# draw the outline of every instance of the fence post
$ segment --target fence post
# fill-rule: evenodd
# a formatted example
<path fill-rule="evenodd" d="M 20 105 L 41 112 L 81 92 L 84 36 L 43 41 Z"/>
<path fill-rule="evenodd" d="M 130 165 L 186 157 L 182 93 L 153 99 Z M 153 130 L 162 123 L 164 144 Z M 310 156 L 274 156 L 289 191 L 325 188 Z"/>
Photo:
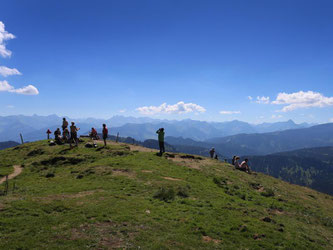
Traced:
<path fill-rule="evenodd" d="M 5 188 L 4 194 L 7 195 L 8 191 L 8 175 L 6 175 Z"/>
<path fill-rule="evenodd" d="M 116 143 L 118 143 L 119 136 L 119 132 L 118 131 L 116 139 Z"/>
<path fill-rule="evenodd" d="M 21 144 L 24 144 L 24 142 L 22 134 L 20 132 Z"/>

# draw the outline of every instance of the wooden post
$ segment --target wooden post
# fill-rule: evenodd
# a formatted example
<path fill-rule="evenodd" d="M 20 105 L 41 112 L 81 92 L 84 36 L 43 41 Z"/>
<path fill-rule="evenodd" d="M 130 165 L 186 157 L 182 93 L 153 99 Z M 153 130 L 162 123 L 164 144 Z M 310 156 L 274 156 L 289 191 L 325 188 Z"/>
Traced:
<path fill-rule="evenodd" d="M 6 175 L 5 188 L 4 194 L 7 195 L 8 191 L 8 175 Z"/>
<path fill-rule="evenodd" d="M 118 143 L 119 137 L 119 133 L 118 131 L 116 139 L 116 143 Z"/>
<path fill-rule="evenodd" d="M 24 144 L 24 142 L 22 134 L 20 132 L 21 144 Z"/>

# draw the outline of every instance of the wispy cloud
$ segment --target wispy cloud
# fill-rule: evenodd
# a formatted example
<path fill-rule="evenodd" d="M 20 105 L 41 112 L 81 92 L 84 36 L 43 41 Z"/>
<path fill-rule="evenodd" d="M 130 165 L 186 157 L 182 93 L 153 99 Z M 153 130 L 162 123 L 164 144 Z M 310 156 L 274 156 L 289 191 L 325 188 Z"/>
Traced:
<path fill-rule="evenodd" d="M 38 89 L 32 85 L 24 86 L 25 87 L 15 89 L 15 88 L 6 81 L 0 81 L 0 92 L 8 92 L 20 94 L 25 95 L 38 95 L 39 93 Z"/>
<path fill-rule="evenodd" d="M 0 75 L 4 76 L 5 77 L 13 75 L 22 75 L 21 72 L 20 72 L 15 68 L 9 68 L 5 66 L 0 66 Z"/>
<path fill-rule="evenodd" d="M 122 109 L 117 112 L 121 113 L 125 113 L 126 111 L 126 109 Z"/>
<path fill-rule="evenodd" d="M 271 117 L 272 119 L 276 119 L 284 117 L 281 115 L 274 115 L 274 113 Z"/>
<path fill-rule="evenodd" d="M 223 111 L 223 110 L 219 112 L 220 114 L 225 115 L 239 114 L 242 112 L 238 111 Z"/>
<path fill-rule="evenodd" d="M 311 91 L 303 92 L 305 91 L 298 91 L 300 92 L 290 93 L 279 93 L 275 101 L 272 102 L 272 104 L 282 105 L 286 105 L 279 111 L 285 112 L 292 111 L 297 109 L 313 107 L 323 107 L 332 106 L 333 104 L 333 97 L 327 97 L 320 93 Z"/>
<path fill-rule="evenodd" d="M 186 113 L 197 112 L 201 113 L 206 111 L 207 110 L 203 107 L 199 105 L 192 103 L 185 103 L 181 101 L 173 105 L 169 105 L 165 103 L 164 103 L 159 106 L 145 106 L 137 108 L 136 110 L 142 114 L 146 115 L 165 114 L 182 114 Z"/>
<path fill-rule="evenodd" d="M 333 118 L 331 118 L 330 117 L 329 122 L 333 123 Z"/>
<path fill-rule="evenodd" d="M 14 107 L 16 106 L 10 105 L 5 106 L 9 109 L 11 109 L 16 108 Z"/>
<path fill-rule="evenodd" d="M 263 104 L 269 104 L 270 102 L 270 97 L 266 96 L 268 97 L 263 96 L 261 97 L 257 96 L 256 101 L 256 103 Z"/>
<path fill-rule="evenodd" d="M 251 96 L 246 97 L 251 101 L 253 100 L 253 97 Z"/>
<path fill-rule="evenodd" d="M 10 57 L 12 53 L 11 51 L 6 48 L 6 43 L 4 43 L 8 40 L 14 39 L 15 37 L 14 35 L 10 33 L 5 30 L 5 26 L 3 22 L 0 21 L 0 55 L 3 57 Z"/>

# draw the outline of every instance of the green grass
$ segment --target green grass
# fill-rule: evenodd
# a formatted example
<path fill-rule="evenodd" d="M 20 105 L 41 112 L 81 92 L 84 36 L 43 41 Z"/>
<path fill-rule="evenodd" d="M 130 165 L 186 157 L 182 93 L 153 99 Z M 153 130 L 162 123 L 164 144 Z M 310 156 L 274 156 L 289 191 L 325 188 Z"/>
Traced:
<path fill-rule="evenodd" d="M 289 184 L 263 174 L 251 175 L 235 170 L 229 165 L 208 159 L 196 160 L 173 161 L 150 152 L 130 151 L 128 144 L 112 145 L 102 149 L 86 148 L 82 145 L 69 151 L 67 146 L 48 146 L 47 141 L 40 141 L 5 150 L 0 151 L 0 175 L 12 172 L 12 165 L 24 165 L 23 173 L 9 183 L 10 189 L 15 181 L 16 189 L 5 196 L 0 196 L 0 249 L 72 249 L 95 248 L 101 249 L 131 247 L 147 249 L 271 249 L 278 248 L 289 249 L 333 249 L 333 197 L 302 187 Z M 189 168 L 194 165 L 201 169 Z"/>

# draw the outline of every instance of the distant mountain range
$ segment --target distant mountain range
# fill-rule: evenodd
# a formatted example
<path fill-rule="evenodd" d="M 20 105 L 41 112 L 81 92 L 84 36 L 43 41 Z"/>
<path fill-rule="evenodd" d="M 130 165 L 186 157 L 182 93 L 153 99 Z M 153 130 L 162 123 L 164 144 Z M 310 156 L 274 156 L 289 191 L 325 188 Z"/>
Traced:
<path fill-rule="evenodd" d="M 305 148 L 329 146 L 333 146 L 333 123 L 329 123 L 327 124 L 318 125 L 307 128 L 297 129 L 293 129 L 275 132 L 258 134 L 241 134 L 230 136 L 210 139 L 204 142 L 207 144 L 214 145 L 222 151 L 227 147 L 235 150 L 233 154 L 242 155 L 248 154 L 253 155 L 262 155 Z"/>
<path fill-rule="evenodd" d="M 317 148 L 310 148 L 293 151 L 277 153 L 263 156 L 249 156 L 251 166 L 253 170 L 265 173 L 289 182 L 295 184 L 307 186 L 316 190 L 333 195 L 333 147 L 319 147 Z"/>
<path fill-rule="evenodd" d="M 2 150 L 8 148 L 14 147 L 21 144 L 18 143 L 13 141 L 6 141 L 4 142 L 0 142 L 0 150 Z"/>
<path fill-rule="evenodd" d="M 216 137 L 221 137 L 244 133 L 260 133 L 302 128 L 310 127 L 312 124 L 303 123 L 298 125 L 291 120 L 285 122 L 269 123 L 265 123 L 256 125 L 236 120 L 225 122 L 212 122 L 198 121 L 189 119 L 183 120 L 163 120 L 144 117 L 133 117 L 115 116 L 109 119 L 97 119 L 93 118 L 79 119 L 74 119 L 66 117 L 69 121 L 75 121 L 78 127 L 80 127 L 80 133 L 86 134 L 93 126 L 100 130 L 104 122 L 110 129 L 111 134 L 116 134 L 119 132 L 121 136 L 125 137 L 129 136 L 142 141 L 149 139 L 156 139 L 155 131 L 159 128 L 164 127 L 168 136 L 188 138 L 201 141 Z M 0 116 L 0 141 L 5 141 L 10 140 L 19 141 L 19 134 L 22 133 L 25 141 L 32 141 L 46 138 L 45 130 L 49 129 L 53 130 L 62 125 L 62 118 L 56 115 L 42 116 L 35 115 L 31 116 L 16 115 L 14 116 Z"/>

